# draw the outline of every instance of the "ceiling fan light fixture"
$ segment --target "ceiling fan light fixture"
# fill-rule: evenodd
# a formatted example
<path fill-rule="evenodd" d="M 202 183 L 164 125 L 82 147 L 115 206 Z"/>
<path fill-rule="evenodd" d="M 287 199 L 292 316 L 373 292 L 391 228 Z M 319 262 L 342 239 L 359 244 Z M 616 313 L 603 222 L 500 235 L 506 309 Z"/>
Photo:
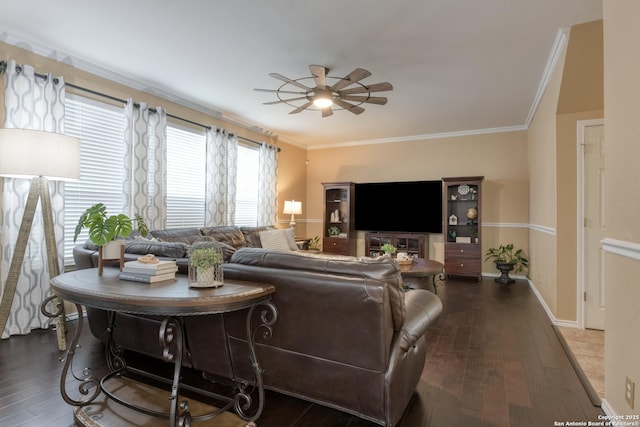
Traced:
<path fill-rule="evenodd" d="M 328 76 L 329 68 L 318 65 L 308 65 L 312 76 L 295 79 L 289 78 L 277 73 L 272 73 L 268 75 L 285 83 L 276 89 L 254 89 L 261 92 L 274 92 L 279 100 L 264 103 L 265 105 L 286 104 L 294 108 L 289 114 L 297 114 L 308 109 L 322 112 L 322 118 L 332 116 L 336 110 L 345 110 L 357 115 L 365 111 L 361 104 L 369 104 L 386 105 L 387 97 L 371 96 L 371 93 L 393 90 L 393 86 L 387 82 L 365 85 L 360 81 L 372 75 L 369 71 L 358 67 L 344 77 L 338 77 Z M 313 79 L 313 85 L 305 82 Z"/>
<path fill-rule="evenodd" d="M 331 94 L 326 92 L 321 92 L 313 97 L 313 105 L 318 108 L 321 109 L 327 108 L 332 106 L 333 104 L 333 100 Z"/>

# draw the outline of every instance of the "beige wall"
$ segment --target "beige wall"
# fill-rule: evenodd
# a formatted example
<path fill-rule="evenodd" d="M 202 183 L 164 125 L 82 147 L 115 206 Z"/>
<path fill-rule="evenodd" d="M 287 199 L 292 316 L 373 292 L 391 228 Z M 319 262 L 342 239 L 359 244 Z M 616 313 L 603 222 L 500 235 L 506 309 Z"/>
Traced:
<path fill-rule="evenodd" d="M 557 321 L 577 322 L 577 295 L 578 291 L 577 274 L 577 201 L 577 162 L 578 150 L 576 129 L 578 121 L 603 117 L 603 82 L 602 21 L 596 21 L 572 27 L 567 47 L 551 77 L 544 95 L 528 130 L 528 157 L 530 173 L 530 207 L 529 221 L 532 225 L 530 236 L 531 267 L 529 276 Z"/>
<path fill-rule="evenodd" d="M 630 249 L 626 256 L 608 252 L 605 257 L 606 314 L 605 323 L 605 394 L 608 405 L 618 414 L 640 414 L 640 341 L 637 334 L 640 329 L 640 288 L 638 280 L 640 276 L 640 252 L 635 245 L 640 244 L 640 223 L 637 219 L 640 212 L 640 169 L 637 164 L 640 157 L 640 129 L 639 125 L 640 109 L 640 38 L 640 3 L 636 0 L 604 0 L 603 5 L 604 29 L 604 67 L 605 137 L 607 148 L 605 163 L 608 178 L 606 184 L 606 222 L 608 238 L 617 240 Z M 624 387 L 626 375 L 636 381 L 635 409 L 630 408 L 624 398 Z"/>
<path fill-rule="evenodd" d="M 556 159 L 555 151 L 556 135 L 556 109 L 561 85 L 562 69 L 564 62 L 564 55 L 562 55 L 554 72 L 550 78 L 546 90 L 528 130 L 527 137 L 528 141 L 529 191 L 529 222 L 533 227 L 530 232 L 529 248 L 530 258 L 530 277 L 550 310 L 555 313 L 557 308 L 556 285 Z"/>
<path fill-rule="evenodd" d="M 578 199 L 577 194 L 577 121 L 604 117 L 603 48 L 603 25 L 601 20 L 574 26 L 571 30 L 564 66 L 556 120 L 557 126 L 556 130 L 557 222 L 557 265 L 563 267 L 557 269 L 557 305 L 555 314 L 558 319 L 577 320 L 577 307 L 578 282 L 577 273 L 577 231 L 578 227 L 577 208 Z"/>
<path fill-rule="evenodd" d="M 520 247 L 528 248 L 526 225 L 528 218 L 528 182 L 526 136 L 525 131 L 491 134 L 385 144 L 378 144 L 311 150 L 307 153 L 309 161 L 307 179 L 308 235 L 322 235 L 322 182 L 346 181 L 369 182 L 423 180 L 437 180 L 449 176 L 484 176 L 483 193 L 483 221 L 491 226 L 483 226 L 483 252 L 487 247 L 512 241 Z M 484 270 L 491 273 L 497 273 L 493 264 L 486 264 Z M 435 241 L 442 241 L 441 234 L 430 237 L 431 244 Z M 362 235 L 357 254 L 363 255 Z M 397 208 L 402 209 L 402 200 L 397 200 Z"/>
<path fill-rule="evenodd" d="M 291 217 L 282 213 L 285 200 L 295 200 L 302 201 L 302 215 L 295 215 L 296 229 L 296 236 L 301 237 L 307 237 L 307 225 L 306 220 L 308 209 L 306 198 L 307 177 L 306 162 L 307 153 L 305 149 L 295 146 L 289 145 L 279 153 L 278 161 L 278 228 L 288 228 Z"/>

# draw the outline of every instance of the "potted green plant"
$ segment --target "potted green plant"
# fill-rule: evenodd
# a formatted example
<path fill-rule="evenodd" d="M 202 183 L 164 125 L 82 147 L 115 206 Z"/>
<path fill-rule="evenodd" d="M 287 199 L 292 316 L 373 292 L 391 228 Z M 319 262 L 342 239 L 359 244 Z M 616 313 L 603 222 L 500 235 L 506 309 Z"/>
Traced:
<path fill-rule="evenodd" d="M 515 282 L 516 281 L 509 276 L 509 272 L 519 273 L 528 267 L 528 259 L 524 252 L 520 249 L 514 250 L 514 244 L 511 243 L 506 245 L 501 245 L 496 248 L 489 248 L 485 254 L 485 261 L 491 260 L 495 262 L 497 269 L 501 271 L 501 276 L 495 279 L 496 282 L 507 284 Z"/>
<path fill-rule="evenodd" d="M 149 230 L 144 220 L 140 215 L 136 214 L 133 220 L 124 214 L 108 215 L 106 207 L 103 203 L 97 203 L 84 211 L 80 217 L 75 228 L 74 241 L 75 242 L 83 228 L 87 228 L 89 232 L 89 239 L 97 245 L 102 247 L 103 259 L 115 259 L 119 258 L 121 252 L 120 248 L 124 243 L 122 238 L 130 235 L 133 230 L 133 222 L 137 222 L 137 228 L 140 234 L 145 238 L 148 234 Z"/>
<path fill-rule="evenodd" d="M 223 285 L 223 256 L 221 250 L 214 248 L 200 248 L 192 251 L 189 255 L 189 285 L 193 287 L 218 287 Z"/>
<path fill-rule="evenodd" d="M 382 245 L 380 249 L 385 255 L 392 255 L 396 253 L 397 249 L 396 247 L 389 243 L 386 243 Z"/>
<path fill-rule="evenodd" d="M 316 235 L 317 236 L 315 236 L 309 240 L 308 247 L 309 250 L 319 251 L 320 249 L 320 237 Z"/>

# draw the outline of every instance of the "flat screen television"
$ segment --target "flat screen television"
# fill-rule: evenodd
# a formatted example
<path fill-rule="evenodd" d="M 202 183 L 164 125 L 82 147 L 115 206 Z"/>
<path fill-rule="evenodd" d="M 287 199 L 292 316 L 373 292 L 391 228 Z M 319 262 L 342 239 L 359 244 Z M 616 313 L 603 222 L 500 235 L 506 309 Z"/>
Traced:
<path fill-rule="evenodd" d="M 376 183 L 355 183 L 354 200 L 354 225 L 356 230 L 365 231 L 405 232 L 428 233 L 442 233 L 442 180 L 431 181 L 384 182 Z"/>

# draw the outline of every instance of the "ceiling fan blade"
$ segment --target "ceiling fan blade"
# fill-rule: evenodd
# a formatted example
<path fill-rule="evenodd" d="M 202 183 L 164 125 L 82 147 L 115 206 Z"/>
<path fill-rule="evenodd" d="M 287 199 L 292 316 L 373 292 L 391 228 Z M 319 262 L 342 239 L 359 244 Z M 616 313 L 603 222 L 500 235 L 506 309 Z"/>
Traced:
<path fill-rule="evenodd" d="M 331 87 L 331 91 L 332 90 L 337 92 L 343 88 L 355 83 L 371 75 L 369 71 L 361 68 L 357 68 L 354 70 L 345 77 L 340 80 Z"/>
<path fill-rule="evenodd" d="M 318 65 L 309 65 L 309 68 L 314 79 L 317 89 L 325 89 L 326 85 L 326 75 L 328 71 L 326 67 Z"/>
<path fill-rule="evenodd" d="M 332 115 L 333 113 L 333 112 L 331 108 L 332 107 L 328 107 L 321 110 L 322 112 L 322 117 L 328 117 Z"/>
<path fill-rule="evenodd" d="M 393 86 L 388 82 L 384 82 L 362 87 L 356 87 L 349 89 L 342 90 L 340 93 L 341 95 L 345 95 L 365 93 L 378 92 L 385 91 L 389 91 L 393 90 Z"/>
<path fill-rule="evenodd" d="M 296 101 L 305 99 L 309 99 L 305 96 L 301 97 L 295 98 L 276 100 L 278 101 L 272 101 L 263 103 L 263 105 L 273 105 L 281 103 L 285 103 L 291 101 Z"/>
<path fill-rule="evenodd" d="M 310 101 L 306 103 L 290 112 L 289 114 L 296 114 L 302 111 L 303 111 L 312 105 L 312 101 Z"/>
<path fill-rule="evenodd" d="M 305 90 L 306 91 L 311 91 L 314 89 L 309 87 L 308 87 L 294 80 L 288 78 L 277 73 L 270 73 L 269 76 L 293 85 Z"/>
<path fill-rule="evenodd" d="M 386 97 L 375 97 L 365 96 L 349 95 L 340 97 L 344 100 L 359 102 L 364 103 L 368 103 L 381 105 L 385 105 L 388 101 Z"/>
<path fill-rule="evenodd" d="M 302 95 L 304 95 L 308 92 L 290 91 L 281 90 L 273 89 L 263 89 L 255 88 L 254 91 L 262 92 L 275 93 L 297 94 Z"/>
<path fill-rule="evenodd" d="M 355 114 L 360 114 L 365 111 L 365 109 L 361 107 L 351 104 L 340 99 L 336 99 L 335 98 L 334 103 L 351 112 Z"/>

